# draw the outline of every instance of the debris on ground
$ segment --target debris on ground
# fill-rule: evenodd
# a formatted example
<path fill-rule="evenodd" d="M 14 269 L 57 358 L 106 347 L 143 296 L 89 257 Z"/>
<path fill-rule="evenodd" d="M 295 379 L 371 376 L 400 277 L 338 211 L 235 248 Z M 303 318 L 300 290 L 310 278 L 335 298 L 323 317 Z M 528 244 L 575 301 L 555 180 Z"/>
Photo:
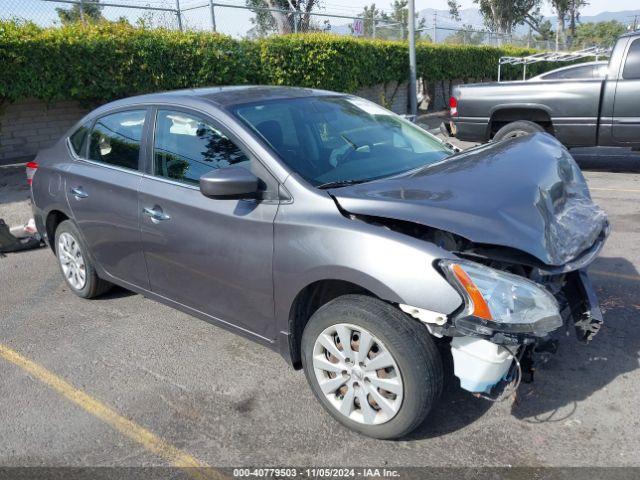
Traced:
<path fill-rule="evenodd" d="M 32 217 L 25 225 L 16 227 L 10 228 L 3 219 L 0 219 L 0 255 L 7 253 L 20 251 L 38 248 L 45 245 L 36 228 L 34 219 Z"/>

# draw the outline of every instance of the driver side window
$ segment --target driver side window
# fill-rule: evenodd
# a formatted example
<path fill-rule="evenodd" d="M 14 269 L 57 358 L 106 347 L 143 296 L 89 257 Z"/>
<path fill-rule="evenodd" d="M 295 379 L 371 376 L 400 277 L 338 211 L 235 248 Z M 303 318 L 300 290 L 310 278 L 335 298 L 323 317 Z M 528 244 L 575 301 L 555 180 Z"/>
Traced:
<path fill-rule="evenodd" d="M 165 110 L 158 110 L 156 121 L 154 144 L 154 175 L 190 184 L 197 185 L 201 176 L 214 169 L 235 166 L 239 166 L 250 169 L 250 158 L 222 132 L 206 120 L 198 116 L 179 111 Z"/>

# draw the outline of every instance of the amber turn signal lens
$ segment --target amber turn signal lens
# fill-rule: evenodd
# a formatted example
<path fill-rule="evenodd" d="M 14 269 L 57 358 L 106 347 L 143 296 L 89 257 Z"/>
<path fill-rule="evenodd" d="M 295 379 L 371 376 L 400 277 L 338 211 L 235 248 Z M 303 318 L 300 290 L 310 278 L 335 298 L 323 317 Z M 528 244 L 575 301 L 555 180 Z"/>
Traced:
<path fill-rule="evenodd" d="M 489 320 L 493 319 L 489 308 L 480 291 L 469 276 L 460 265 L 454 264 L 452 267 L 452 271 L 460 283 L 464 288 L 468 294 L 473 304 L 473 310 L 472 314 L 477 317 Z"/>

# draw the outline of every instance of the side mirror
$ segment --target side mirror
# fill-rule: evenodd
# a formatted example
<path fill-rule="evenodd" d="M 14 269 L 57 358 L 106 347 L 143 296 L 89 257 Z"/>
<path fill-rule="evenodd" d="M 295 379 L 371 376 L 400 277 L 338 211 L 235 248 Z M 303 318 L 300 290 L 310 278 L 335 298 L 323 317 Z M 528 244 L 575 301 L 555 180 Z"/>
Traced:
<path fill-rule="evenodd" d="M 199 181 L 200 190 L 202 194 L 210 198 L 227 199 L 255 198 L 258 190 L 259 179 L 247 169 L 240 167 L 231 167 L 227 168 L 213 170 L 202 176 Z"/>

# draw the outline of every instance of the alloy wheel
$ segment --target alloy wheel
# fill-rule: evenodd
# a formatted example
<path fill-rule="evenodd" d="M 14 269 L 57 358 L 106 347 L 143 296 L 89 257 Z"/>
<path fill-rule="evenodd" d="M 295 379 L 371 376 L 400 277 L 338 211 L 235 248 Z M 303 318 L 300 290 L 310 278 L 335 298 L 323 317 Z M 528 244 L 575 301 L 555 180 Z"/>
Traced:
<path fill-rule="evenodd" d="M 59 235 L 57 249 L 57 253 L 61 268 L 66 279 L 70 286 L 76 290 L 82 290 L 86 284 L 87 278 L 85 260 L 78 242 L 69 232 L 64 232 Z"/>

